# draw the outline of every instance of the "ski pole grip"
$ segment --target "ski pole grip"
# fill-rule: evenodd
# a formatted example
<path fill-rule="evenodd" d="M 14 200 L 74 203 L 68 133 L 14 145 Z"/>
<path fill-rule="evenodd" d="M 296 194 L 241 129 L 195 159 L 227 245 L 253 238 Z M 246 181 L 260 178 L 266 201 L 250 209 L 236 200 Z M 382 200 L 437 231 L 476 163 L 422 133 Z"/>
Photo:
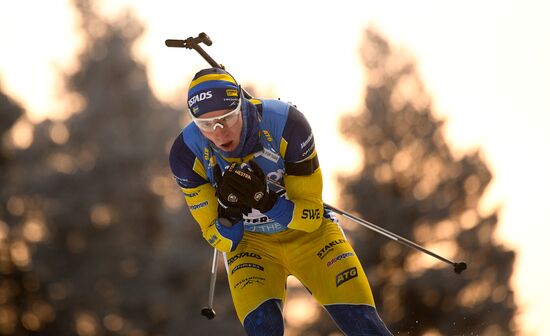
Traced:
<path fill-rule="evenodd" d="M 184 40 L 170 39 L 165 40 L 165 45 L 168 47 L 172 47 L 192 49 L 196 51 L 213 67 L 217 68 L 224 69 L 223 65 L 218 64 L 207 52 L 203 50 L 199 44 L 203 43 L 208 46 L 212 45 L 212 41 L 206 33 L 202 32 L 196 37 L 190 37 Z"/>
<path fill-rule="evenodd" d="M 210 46 L 212 45 L 212 41 L 208 35 L 206 33 L 202 32 L 201 32 L 198 37 L 199 42 L 201 42 L 208 46 Z"/>
<path fill-rule="evenodd" d="M 185 42 L 184 40 L 168 39 L 164 42 L 167 47 L 171 47 L 184 48 L 186 47 Z"/>
<path fill-rule="evenodd" d="M 198 47 L 200 48 L 199 43 L 203 43 L 208 46 L 212 46 L 212 41 L 206 33 L 202 32 L 196 37 L 190 37 L 184 40 L 172 39 L 167 39 L 164 44 L 168 47 L 186 48 L 191 49 L 195 49 Z"/>

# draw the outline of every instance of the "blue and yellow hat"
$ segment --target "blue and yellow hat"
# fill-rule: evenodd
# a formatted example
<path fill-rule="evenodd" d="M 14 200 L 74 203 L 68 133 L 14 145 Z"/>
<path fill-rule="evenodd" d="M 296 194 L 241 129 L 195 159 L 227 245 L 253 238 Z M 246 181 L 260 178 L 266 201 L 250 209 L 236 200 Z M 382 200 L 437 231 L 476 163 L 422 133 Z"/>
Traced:
<path fill-rule="evenodd" d="M 227 71 L 217 68 L 207 68 L 196 73 L 190 84 L 188 91 L 188 107 L 191 113 L 195 117 L 199 117 L 204 114 L 216 110 L 231 109 L 235 109 L 239 103 L 240 95 L 240 88 L 235 79 Z"/>

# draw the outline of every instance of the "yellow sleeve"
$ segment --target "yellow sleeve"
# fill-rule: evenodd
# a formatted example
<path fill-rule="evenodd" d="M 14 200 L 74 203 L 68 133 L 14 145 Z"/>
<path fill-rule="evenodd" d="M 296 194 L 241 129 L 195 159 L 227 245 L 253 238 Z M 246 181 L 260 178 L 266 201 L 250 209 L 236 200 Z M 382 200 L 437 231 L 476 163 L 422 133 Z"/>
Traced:
<path fill-rule="evenodd" d="M 288 226 L 288 228 L 309 232 L 316 230 L 321 225 L 323 218 L 322 183 L 323 183 L 321 169 L 318 167 L 311 175 L 285 175 L 284 179 L 288 198 L 294 203 L 294 208 L 291 221 Z"/>
<path fill-rule="evenodd" d="M 193 188 L 181 188 L 185 196 L 185 199 L 192 215 L 199 225 L 201 229 L 203 238 L 211 245 L 222 252 L 229 252 L 231 249 L 233 244 L 231 240 L 224 237 L 220 234 L 215 224 L 218 217 L 218 205 L 217 198 L 215 194 L 215 188 L 209 183 L 204 184 Z"/>

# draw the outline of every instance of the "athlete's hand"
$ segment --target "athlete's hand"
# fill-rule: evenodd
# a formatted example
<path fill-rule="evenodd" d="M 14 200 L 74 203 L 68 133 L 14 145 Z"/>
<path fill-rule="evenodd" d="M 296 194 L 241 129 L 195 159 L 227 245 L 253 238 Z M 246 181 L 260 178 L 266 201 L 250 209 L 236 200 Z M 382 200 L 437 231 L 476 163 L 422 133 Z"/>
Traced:
<path fill-rule="evenodd" d="M 218 218 L 225 218 L 229 220 L 232 224 L 234 224 L 242 220 L 244 215 L 248 214 L 250 212 L 250 208 L 249 210 L 237 207 L 224 207 L 223 205 L 219 204 L 218 205 Z"/>
<path fill-rule="evenodd" d="M 234 204 L 239 207 L 245 207 L 254 208 L 263 213 L 271 209 L 275 203 L 278 197 L 275 193 L 270 191 L 266 183 L 265 176 L 261 168 L 255 162 L 250 161 L 248 166 L 241 167 L 236 163 L 232 163 L 223 176 L 223 180 L 220 187 L 220 195 L 223 199 L 224 203 Z"/>
<path fill-rule="evenodd" d="M 245 215 L 251 212 L 251 210 L 249 207 L 243 206 L 235 202 L 228 201 L 229 195 L 230 191 L 228 189 L 227 185 L 224 184 L 224 177 L 219 166 L 217 164 L 214 169 L 214 177 L 216 184 L 216 196 L 218 199 L 218 218 L 226 218 L 230 220 L 230 222 L 235 223 L 242 219 L 243 215 Z"/>

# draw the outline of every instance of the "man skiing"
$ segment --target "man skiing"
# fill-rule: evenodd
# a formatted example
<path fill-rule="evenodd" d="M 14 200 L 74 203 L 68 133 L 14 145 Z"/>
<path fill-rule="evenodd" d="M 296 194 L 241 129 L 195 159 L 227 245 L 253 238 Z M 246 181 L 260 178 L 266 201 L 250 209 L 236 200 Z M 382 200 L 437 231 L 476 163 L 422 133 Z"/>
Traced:
<path fill-rule="evenodd" d="M 284 329 L 282 309 L 286 292 L 286 280 L 289 275 L 295 276 L 328 312 L 342 331 L 348 335 L 392 335 L 377 314 L 369 283 L 358 258 L 330 211 L 322 206 L 322 177 L 311 128 L 304 116 L 293 106 L 279 100 L 245 98 L 236 80 L 227 72 L 218 68 L 208 68 L 198 72 L 190 84 L 188 92 L 188 107 L 193 121 L 178 135 L 170 151 L 170 165 L 177 182 L 184 194 L 191 213 L 200 226 L 204 238 L 215 248 L 224 252 L 230 288 L 237 315 L 248 335 L 283 335 Z"/>

